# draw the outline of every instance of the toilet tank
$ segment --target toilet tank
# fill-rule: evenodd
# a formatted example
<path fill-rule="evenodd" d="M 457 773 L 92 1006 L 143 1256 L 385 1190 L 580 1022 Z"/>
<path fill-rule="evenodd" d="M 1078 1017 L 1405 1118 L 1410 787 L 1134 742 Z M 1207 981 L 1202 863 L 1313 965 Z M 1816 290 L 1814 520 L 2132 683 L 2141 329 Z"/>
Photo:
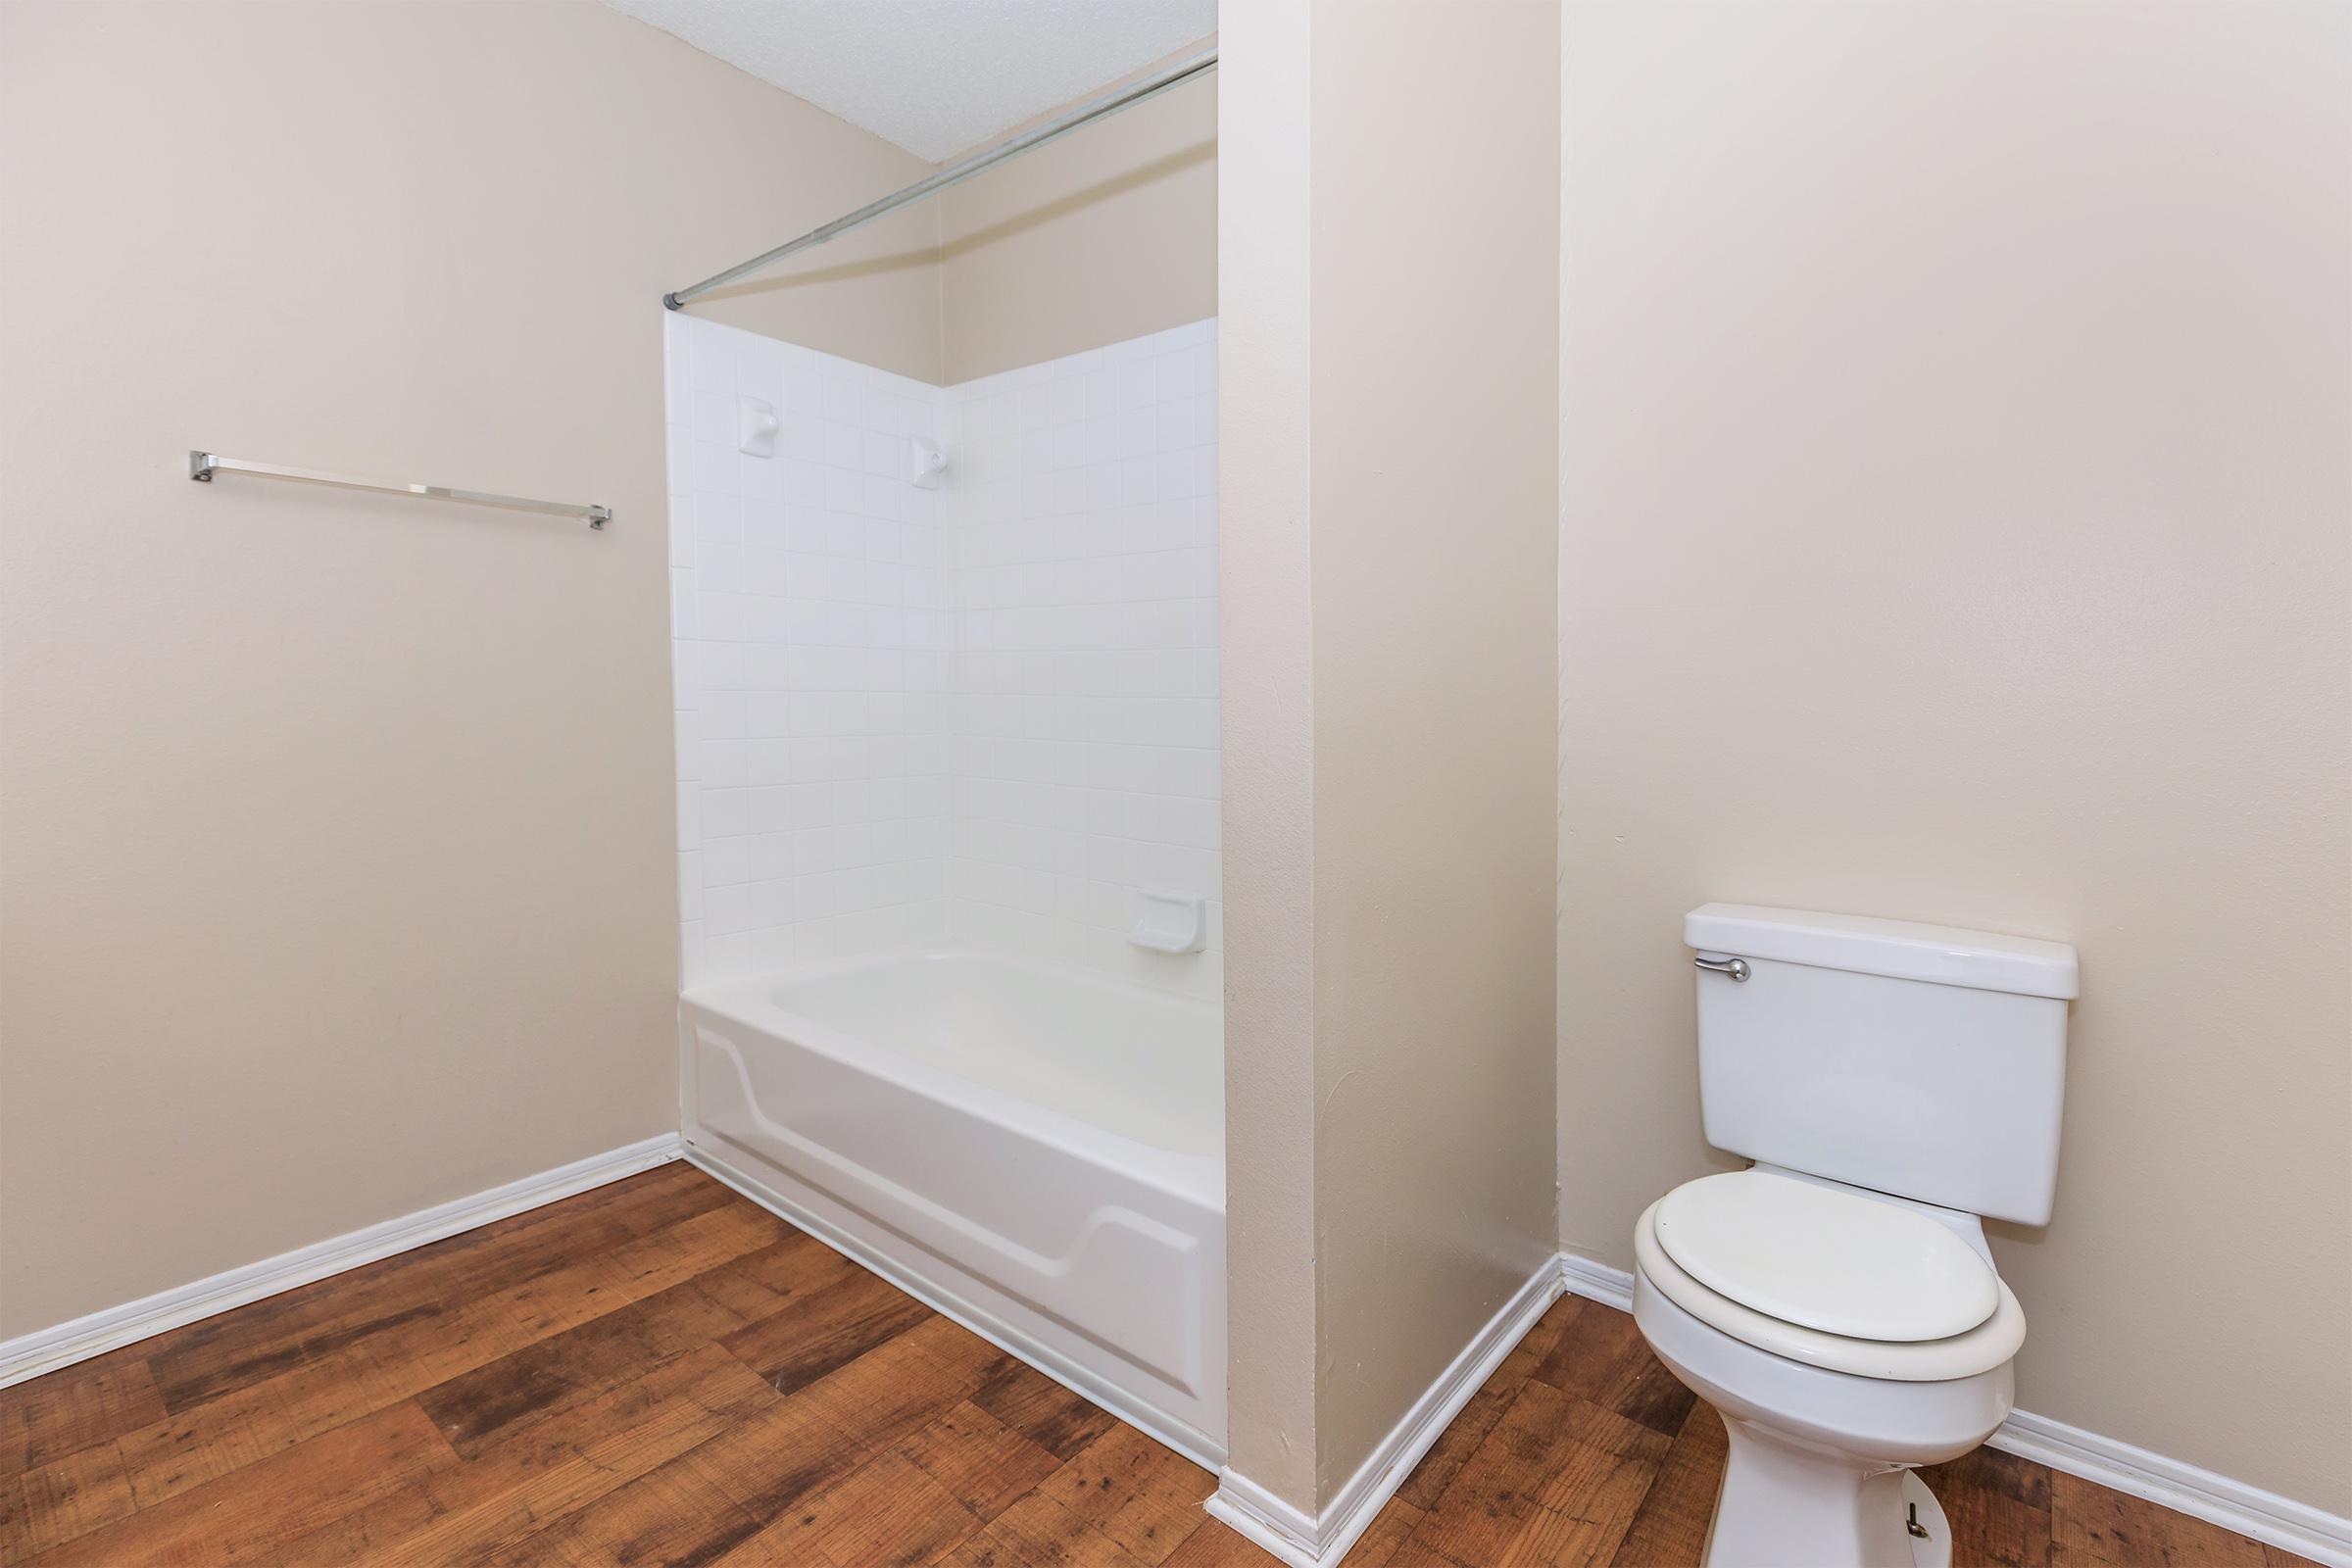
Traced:
<path fill-rule="evenodd" d="M 2050 1219 L 2059 1146 L 2068 1000 L 2078 995 L 2076 954 L 2064 944 L 1887 920 L 1751 906 L 1709 904 L 1686 916 L 1686 944 L 1697 951 L 1697 1031 L 1704 1135 L 1714 1146 L 1763 1162 L 1966 1212 L 2037 1225 Z"/>

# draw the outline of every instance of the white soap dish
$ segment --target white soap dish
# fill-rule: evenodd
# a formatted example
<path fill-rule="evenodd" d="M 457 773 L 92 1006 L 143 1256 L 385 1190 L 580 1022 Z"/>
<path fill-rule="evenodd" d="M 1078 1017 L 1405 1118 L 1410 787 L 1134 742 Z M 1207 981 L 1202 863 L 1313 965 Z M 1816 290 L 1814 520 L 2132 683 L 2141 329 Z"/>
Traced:
<path fill-rule="evenodd" d="M 1140 908 L 1128 938 L 1131 945 L 1156 952 L 1178 955 L 1201 952 L 1206 944 L 1206 899 L 1183 894 L 1143 891 L 1139 893 Z"/>

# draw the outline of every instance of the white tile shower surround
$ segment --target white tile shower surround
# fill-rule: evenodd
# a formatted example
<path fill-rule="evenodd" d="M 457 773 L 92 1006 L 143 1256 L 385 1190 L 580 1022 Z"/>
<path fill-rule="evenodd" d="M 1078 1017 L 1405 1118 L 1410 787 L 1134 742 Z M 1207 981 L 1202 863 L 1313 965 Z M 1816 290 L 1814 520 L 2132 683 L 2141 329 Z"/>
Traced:
<path fill-rule="evenodd" d="M 1206 321 L 947 389 L 943 431 L 951 459 L 943 511 L 951 549 L 955 637 L 950 665 L 952 934 L 960 942 L 993 942 L 1154 983 L 1218 989 L 1219 858 L 1214 370 L 1213 322 Z M 1209 951 L 1199 958 L 1167 958 L 1126 945 L 1141 888 L 1210 899 Z"/>
<path fill-rule="evenodd" d="M 1000 946 L 1184 991 L 1214 995 L 1220 983 L 1212 321 L 944 389 L 694 318 L 667 319 L 683 943 L 689 983 L 864 952 L 944 941 Z M 1138 952 L 1123 940 L 1142 888 L 1209 899 L 1209 950 L 1184 958 Z M 737 453 L 736 398 L 771 403 L 783 421 L 773 460 Z M 951 466 L 936 493 L 909 484 L 909 436 L 940 440 Z"/>

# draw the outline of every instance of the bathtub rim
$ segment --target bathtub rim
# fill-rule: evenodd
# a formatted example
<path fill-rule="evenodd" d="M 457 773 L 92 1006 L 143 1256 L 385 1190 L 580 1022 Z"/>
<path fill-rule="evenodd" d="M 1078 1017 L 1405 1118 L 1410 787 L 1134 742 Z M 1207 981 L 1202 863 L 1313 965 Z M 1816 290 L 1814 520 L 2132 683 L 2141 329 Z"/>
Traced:
<path fill-rule="evenodd" d="M 783 1006 L 771 999 L 773 988 L 798 980 L 848 973 L 894 963 L 972 957 L 1102 989 L 1139 992 L 1214 1015 L 1222 1013 L 1218 1004 L 1023 955 L 981 947 L 931 944 L 793 966 L 698 984 L 680 993 L 681 1021 L 691 1029 L 693 1008 L 820 1055 L 849 1069 L 871 1074 L 906 1092 L 951 1106 L 1006 1133 L 1048 1145 L 1119 1171 L 1148 1187 L 1225 1215 L 1223 1142 L 1215 1154 L 1184 1152 L 1142 1141 L 915 1058 L 892 1047 Z M 1217 1069 L 1222 1082 L 1222 1033 L 1220 1016 Z"/>

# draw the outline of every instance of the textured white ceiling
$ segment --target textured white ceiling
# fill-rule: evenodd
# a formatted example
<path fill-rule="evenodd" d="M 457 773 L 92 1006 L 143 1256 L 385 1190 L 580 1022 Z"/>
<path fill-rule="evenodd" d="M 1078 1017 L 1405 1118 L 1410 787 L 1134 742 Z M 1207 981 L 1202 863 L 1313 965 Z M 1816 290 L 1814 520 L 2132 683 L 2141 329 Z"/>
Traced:
<path fill-rule="evenodd" d="M 614 6 L 935 164 L 1215 31 L 1217 0 L 608 0 Z"/>

